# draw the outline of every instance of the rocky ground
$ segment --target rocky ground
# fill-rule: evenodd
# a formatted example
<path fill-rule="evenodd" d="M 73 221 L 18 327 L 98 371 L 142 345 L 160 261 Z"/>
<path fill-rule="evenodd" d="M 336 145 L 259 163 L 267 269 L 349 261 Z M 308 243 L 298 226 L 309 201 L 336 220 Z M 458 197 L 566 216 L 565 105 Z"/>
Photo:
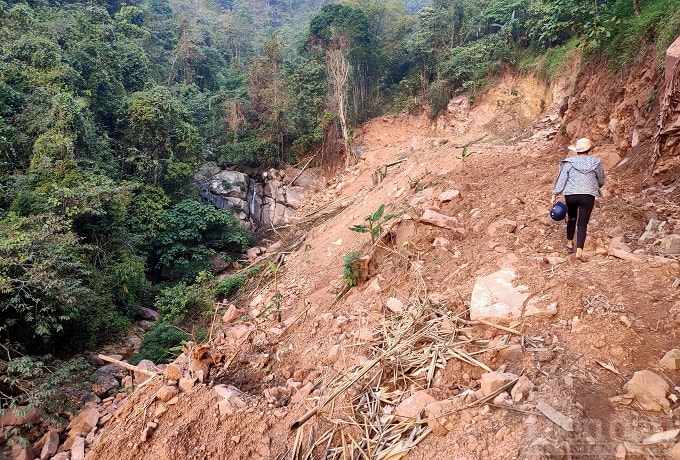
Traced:
<path fill-rule="evenodd" d="M 651 58 L 632 71 L 650 72 L 646 86 L 625 74 L 614 79 L 600 69 L 578 67 L 553 88 L 526 76 L 508 75 L 470 108 L 465 98 L 453 100 L 446 115 L 433 122 L 422 112 L 377 118 L 365 124 L 355 135 L 358 158 L 353 166 L 329 177 L 327 188 L 305 199 L 294 225 L 278 229 L 278 243 L 259 259 L 269 258 L 280 267 L 254 279 L 230 305 L 221 305 L 208 346 L 192 348 L 133 392 L 121 393 L 83 411 L 66 431 L 54 433 L 32 447 L 36 457 L 77 458 L 108 460 L 171 458 L 198 459 L 409 458 L 413 459 L 680 458 L 676 437 L 680 431 L 678 362 L 674 354 L 680 320 L 680 227 L 674 159 L 664 159 L 656 174 L 647 178 L 654 112 L 645 123 L 637 121 L 642 97 L 658 81 Z M 598 200 L 589 228 L 584 261 L 576 260 L 565 251 L 565 222 L 553 222 L 548 215 L 551 186 L 569 142 L 584 135 L 592 138 L 607 170 L 606 198 Z M 349 230 L 382 206 L 395 217 L 384 222 L 378 238 Z M 343 276 L 346 255 L 358 250 L 359 285 L 348 289 Z M 587 92 L 595 93 L 598 79 L 602 104 L 593 106 Z M 566 94 L 572 102 L 563 117 L 558 111 Z M 610 90 L 620 95 L 605 104 Z"/>

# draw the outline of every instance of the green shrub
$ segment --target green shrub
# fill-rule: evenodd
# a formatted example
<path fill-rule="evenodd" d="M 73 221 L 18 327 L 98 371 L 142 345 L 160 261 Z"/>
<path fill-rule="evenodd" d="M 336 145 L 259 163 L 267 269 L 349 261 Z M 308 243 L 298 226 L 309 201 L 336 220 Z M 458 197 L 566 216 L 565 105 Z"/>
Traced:
<path fill-rule="evenodd" d="M 207 270 L 210 266 L 210 257 L 218 251 L 231 252 L 239 252 L 250 243 L 251 233 L 228 211 L 220 210 L 193 200 L 185 200 L 171 207 L 160 220 L 159 225 L 160 229 L 154 241 L 154 251 L 158 260 L 156 267 L 164 278 L 178 280 L 192 280 L 202 271 Z"/>
<path fill-rule="evenodd" d="M 166 323 L 157 323 L 144 335 L 140 350 L 132 359 L 132 363 L 136 364 L 145 359 L 150 360 L 156 364 L 167 363 L 176 358 L 181 352 L 180 345 L 191 338 L 188 334 Z"/>
<path fill-rule="evenodd" d="M 184 283 L 180 283 L 167 287 L 161 290 L 154 303 L 155 308 L 159 312 L 161 321 L 169 323 L 178 324 L 182 322 L 188 317 L 192 317 L 203 312 L 212 310 L 213 305 L 212 301 L 213 295 L 210 287 L 204 283 L 199 283 L 188 285 Z"/>
<path fill-rule="evenodd" d="M 616 28 L 614 38 L 603 45 L 603 55 L 618 69 L 627 67 L 648 44 L 655 44 L 659 50 L 664 51 L 680 33 L 680 3 L 663 0 L 652 0 L 648 2 L 641 2 L 641 10 L 640 15 L 636 16 L 633 10 L 631 1 L 618 0 L 616 4 L 616 11 L 622 19 Z M 659 56 L 663 58 L 663 51 Z"/>
<path fill-rule="evenodd" d="M 18 406 L 30 406 L 40 408 L 43 412 L 43 420 L 48 422 L 63 423 L 68 421 L 60 417 L 67 413 L 75 413 L 80 407 L 81 401 L 74 401 L 67 396 L 68 392 L 60 391 L 66 388 L 83 389 L 89 386 L 89 366 L 85 359 L 80 357 L 67 360 L 59 360 L 50 355 L 34 356 L 24 356 L 5 346 L 3 356 L 0 360 L 0 408 L 11 410 Z"/>
<path fill-rule="evenodd" d="M 361 258 L 360 251 L 351 251 L 344 257 L 343 278 L 348 286 L 351 287 L 355 286 L 358 284 L 360 273 L 359 273 Z"/>

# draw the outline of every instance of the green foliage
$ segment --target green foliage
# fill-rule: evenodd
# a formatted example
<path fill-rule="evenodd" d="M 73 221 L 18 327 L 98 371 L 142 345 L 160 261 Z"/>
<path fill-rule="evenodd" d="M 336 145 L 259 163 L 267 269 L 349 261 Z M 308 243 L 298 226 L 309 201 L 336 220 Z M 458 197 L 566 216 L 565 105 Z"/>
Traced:
<path fill-rule="evenodd" d="M 356 224 L 348 229 L 360 233 L 369 233 L 371 237 L 371 241 L 374 242 L 379 237 L 382 226 L 390 220 L 398 216 L 398 214 L 392 214 L 384 215 L 385 205 L 383 204 L 372 214 L 365 216 L 364 220 L 367 224 Z"/>
<path fill-rule="evenodd" d="M 245 285 L 247 278 L 245 275 L 240 274 L 238 275 L 230 276 L 222 280 L 219 280 L 214 283 L 216 287 L 215 292 L 217 298 L 227 298 L 231 296 L 237 292 L 241 287 Z"/>
<path fill-rule="evenodd" d="M 616 27 L 613 39 L 603 45 L 603 55 L 612 63 L 614 68 L 618 69 L 628 66 L 647 45 L 654 44 L 661 50 L 665 50 L 680 33 L 680 3 L 661 0 L 652 0 L 645 2 L 641 2 L 641 11 L 639 16 L 635 15 L 631 3 L 617 0 L 616 7 L 622 19 Z"/>
<path fill-rule="evenodd" d="M 41 343 L 49 343 L 63 328 L 65 323 L 75 318 L 84 305 L 93 300 L 93 293 L 85 281 L 91 274 L 81 253 L 82 249 L 76 235 L 69 230 L 68 222 L 52 213 L 27 217 L 10 216 L 0 222 L 0 338 L 11 342 L 39 347 Z"/>
<path fill-rule="evenodd" d="M 142 360 L 147 359 L 157 364 L 168 363 L 175 359 L 181 353 L 180 345 L 191 338 L 188 334 L 166 323 L 156 323 L 150 330 L 145 333 L 140 350 L 131 360 L 133 364 L 137 364 Z"/>
<path fill-rule="evenodd" d="M 346 254 L 344 258 L 343 271 L 343 278 L 348 287 L 355 287 L 358 283 L 360 274 L 359 272 L 361 264 L 361 256 L 359 251 L 351 251 Z"/>
<path fill-rule="evenodd" d="M 162 289 L 160 293 L 155 299 L 154 306 L 159 313 L 161 321 L 172 324 L 181 324 L 185 319 L 189 319 L 211 309 L 212 307 L 213 291 L 207 284 L 197 283 L 188 285 L 184 283 L 178 283 Z"/>
<path fill-rule="evenodd" d="M 171 207 L 159 221 L 160 229 L 154 240 L 153 245 L 157 260 L 156 267 L 164 278 L 190 280 L 195 278 L 200 272 L 209 268 L 210 264 L 209 258 L 218 251 L 239 252 L 250 243 L 251 236 L 249 231 L 230 213 L 196 201 L 186 200 Z"/>
<path fill-rule="evenodd" d="M 61 423 L 66 423 L 68 419 L 64 418 L 66 414 L 75 412 L 80 409 L 81 402 L 70 399 L 67 392 L 61 391 L 65 386 L 73 390 L 84 389 L 89 385 L 89 367 L 86 361 L 80 357 L 67 360 L 59 360 L 50 355 L 36 356 L 24 356 L 10 348 L 4 347 L 3 357 L 0 361 L 0 407 L 15 410 L 19 406 L 26 406 L 25 413 L 32 407 L 38 408 L 44 412 L 43 420 L 48 422 Z"/>

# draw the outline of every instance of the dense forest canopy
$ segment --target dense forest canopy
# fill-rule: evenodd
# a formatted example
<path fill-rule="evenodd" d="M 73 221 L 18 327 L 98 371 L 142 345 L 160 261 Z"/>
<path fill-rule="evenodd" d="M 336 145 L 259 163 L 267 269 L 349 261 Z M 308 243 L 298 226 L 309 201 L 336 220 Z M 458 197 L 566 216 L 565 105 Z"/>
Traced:
<path fill-rule="evenodd" d="M 126 329 L 141 305 L 154 306 L 162 315 L 154 340 L 180 341 L 183 336 L 167 328 L 214 307 L 214 300 L 231 294 L 244 280 L 216 281 L 211 272 L 211 257 L 233 260 L 250 244 L 252 236 L 231 214 L 200 203 L 192 177 L 205 162 L 264 168 L 314 155 L 317 163 L 332 165 L 351 160 L 353 128 L 370 117 L 420 104 L 430 106 L 434 116 L 456 92 L 478 92 L 502 64 L 549 74 L 566 49 L 609 57 L 615 65 L 625 65 L 645 43 L 667 46 L 679 31 L 680 5 L 662 0 L 453 0 L 414 1 L 380 0 L 329 2 L 322 0 L 70 0 L 0 1 L 0 349 L 0 404 L 32 401 L 38 393 L 28 391 L 52 353 L 61 356 L 90 347 Z"/>

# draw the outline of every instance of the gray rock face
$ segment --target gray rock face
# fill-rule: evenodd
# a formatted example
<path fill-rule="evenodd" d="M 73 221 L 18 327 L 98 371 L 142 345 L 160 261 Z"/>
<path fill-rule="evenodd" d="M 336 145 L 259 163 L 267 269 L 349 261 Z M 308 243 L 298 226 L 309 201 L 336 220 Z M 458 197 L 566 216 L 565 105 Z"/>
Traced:
<path fill-rule="evenodd" d="M 291 223 L 295 215 L 295 210 L 301 206 L 305 195 L 310 190 L 319 190 L 323 185 L 323 180 L 318 176 L 309 170 L 302 171 L 290 168 L 283 170 L 272 169 L 263 174 L 264 183 L 259 183 L 240 171 L 221 170 L 213 165 L 204 165 L 194 179 L 201 184 L 201 196 L 204 202 L 220 209 L 232 210 L 236 218 L 247 224 L 259 227 L 274 227 Z"/>

